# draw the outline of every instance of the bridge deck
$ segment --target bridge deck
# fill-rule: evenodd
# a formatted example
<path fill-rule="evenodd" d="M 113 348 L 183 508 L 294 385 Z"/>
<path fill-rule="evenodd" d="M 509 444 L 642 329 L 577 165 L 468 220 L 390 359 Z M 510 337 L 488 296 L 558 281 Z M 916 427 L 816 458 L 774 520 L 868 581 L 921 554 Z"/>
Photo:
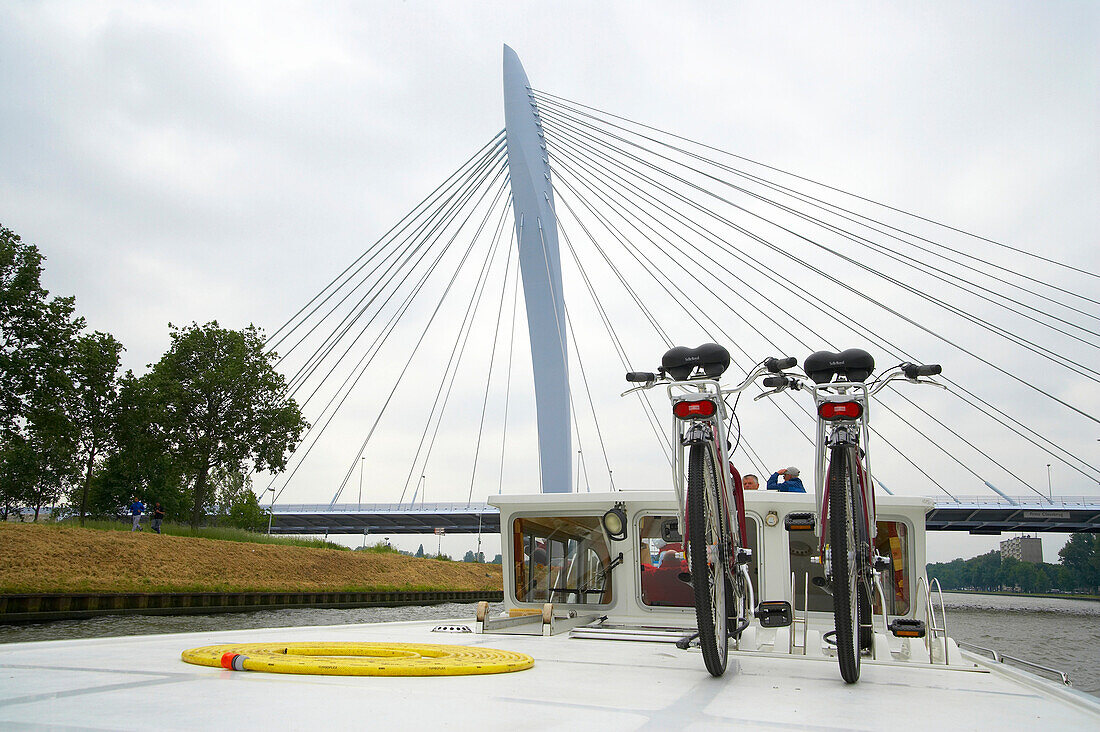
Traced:
<path fill-rule="evenodd" d="M 441 527 L 449 534 L 496 533 L 500 530 L 498 509 L 485 503 L 433 503 L 410 506 L 406 504 L 303 504 L 275 506 L 272 532 L 282 534 L 428 534 Z M 938 531 L 967 531 L 974 534 L 998 534 L 1002 532 L 1100 532 L 1100 497 L 1056 497 L 1051 501 L 1038 498 L 991 499 L 974 497 L 960 497 L 959 501 L 938 501 L 927 515 L 927 529 Z"/>

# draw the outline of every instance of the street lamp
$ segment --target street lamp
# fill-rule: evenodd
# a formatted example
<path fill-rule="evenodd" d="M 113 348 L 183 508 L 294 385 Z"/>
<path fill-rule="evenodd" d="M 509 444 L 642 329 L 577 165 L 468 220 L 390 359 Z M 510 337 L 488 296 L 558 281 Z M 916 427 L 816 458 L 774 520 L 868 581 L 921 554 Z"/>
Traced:
<path fill-rule="evenodd" d="M 272 528 L 273 510 L 273 506 L 275 498 L 275 487 L 270 487 L 266 490 L 272 493 L 269 509 L 269 519 L 268 530 L 267 532 L 270 536 Z"/>
<path fill-rule="evenodd" d="M 1048 496 L 1052 503 L 1052 492 L 1051 469 L 1051 464 L 1047 464 L 1048 480 Z"/>
<path fill-rule="evenodd" d="M 361 457 L 361 468 L 359 486 L 358 506 L 358 510 L 361 511 L 361 502 L 363 479 L 363 473 L 365 466 L 365 457 Z"/>

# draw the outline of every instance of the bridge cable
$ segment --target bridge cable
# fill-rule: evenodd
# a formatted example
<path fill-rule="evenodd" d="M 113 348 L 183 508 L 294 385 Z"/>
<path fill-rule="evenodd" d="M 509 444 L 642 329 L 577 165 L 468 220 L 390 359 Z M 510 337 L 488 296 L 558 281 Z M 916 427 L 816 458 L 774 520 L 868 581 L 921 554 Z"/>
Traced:
<path fill-rule="evenodd" d="M 687 185 L 733 208 L 840 259 L 845 262 L 876 276 L 914 295 L 940 307 L 1038 355 L 1100 384 L 1100 373 L 1081 364 L 965 311 L 864 263 L 854 259 L 825 244 L 815 240 L 739 204 L 704 188 L 680 176 L 646 161 L 619 148 L 615 148 L 617 152 L 682 184 Z M 939 339 L 996 368 L 994 365 L 947 338 L 907 317 L 836 278 L 832 278 L 838 285 L 892 313 Z M 1024 380 L 1009 374 L 1021 383 L 1042 393 L 1066 407 L 1100 424 L 1100 420 Z M 650 150 L 646 149 L 647 153 L 651 154 L 719 183 L 731 185 L 719 178 Z M 773 250 L 804 266 L 811 266 L 780 247 L 768 244 Z M 637 144 L 615 135 L 603 132 L 608 136 L 637 148 Z M 1078 367 L 1073 369 L 1063 361 Z"/>
<path fill-rule="evenodd" d="M 463 163 L 427 196 L 396 223 L 373 244 L 326 285 L 281 326 L 266 339 L 265 344 L 269 351 L 279 347 L 286 335 L 276 343 L 270 344 L 281 332 L 289 326 L 334 284 L 350 272 L 362 258 L 368 255 L 373 248 L 407 227 L 409 222 L 418 217 L 417 210 L 429 204 L 430 200 L 450 185 L 453 180 L 461 176 L 464 169 L 480 158 L 482 152 L 491 146 L 498 145 L 505 131 L 501 131 Z M 350 280 L 350 276 L 340 285 L 301 321 L 305 322 L 330 297 Z M 362 270 L 361 265 L 356 271 Z M 299 325 L 289 331 L 294 331 Z"/>
<path fill-rule="evenodd" d="M 689 142 L 759 166 L 883 208 L 978 240 L 1082 274 L 1100 279 L 1100 275 L 1009 245 L 934 220 L 815 180 L 739 155 L 732 153 L 701 143 L 607 112 L 545 92 L 533 90 L 536 94 L 555 100 L 560 99 L 574 105 L 593 110 L 669 136 Z"/>

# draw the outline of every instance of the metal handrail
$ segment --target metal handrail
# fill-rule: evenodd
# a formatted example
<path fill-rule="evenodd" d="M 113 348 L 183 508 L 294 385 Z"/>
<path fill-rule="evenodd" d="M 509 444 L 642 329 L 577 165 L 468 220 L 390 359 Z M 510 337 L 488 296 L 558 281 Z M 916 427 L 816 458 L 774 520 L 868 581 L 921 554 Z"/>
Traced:
<path fill-rule="evenodd" d="M 796 595 L 795 592 L 796 574 L 792 570 L 791 575 L 791 594 L 792 616 L 792 625 L 802 624 L 803 628 L 803 632 L 802 655 L 808 655 L 808 611 L 809 597 L 808 593 L 809 577 L 809 572 L 804 573 L 804 605 L 803 616 L 800 621 L 797 617 Z M 789 645 L 788 651 L 791 656 L 795 648 L 794 637 L 794 628 L 792 628 L 789 637 Z"/>
<path fill-rule="evenodd" d="M 956 643 L 961 647 L 972 649 L 991 654 L 993 662 L 1002 663 L 1006 660 L 1016 663 L 1054 675 L 1065 685 L 1069 686 L 1071 683 L 1067 672 L 1062 671 L 1016 657 L 1000 653 L 995 650 L 967 642 L 960 641 Z"/>
<path fill-rule="evenodd" d="M 1002 663 L 1006 660 L 1021 664 L 1025 666 L 1052 674 L 1058 677 L 1064 685 L 1070 685 L 1070 681 L 1067 673 L 1059 670 L 1048 667 L 1026 660 L 1004 654 L 1000 654 Z"/>
<path fill-rule="evenodd" d="M 938 578 L 933 578 L 928 586 L 929 603 L 931 604 L 931 594 L 934 585 L 939 601 L 942 624 L 942 628 L 936 628 L 937 631 L 942 631 L 944 644 L 944 664 L 949 666 L 949 660 L 948 656 L 949 650 L 948 632 L 944 602 L 942 589 Z"/>
<path fill-rule="evenodd" d="M 943 593 L 937 578 L 933 578 L 940 600 L 940 608 L 943 621 L 943 627 L 937 627 L 934 606 L 932 602 L 931 586 L 927 581 L 925 576 L 921 575 L 918 580 L 914 596 L 914 604 L 918 603 L 920 595 L 920 590 L 923 584 L 925 590 L 926 600 L 925 609 L 926 613 L 927 629 L 925 641 L 929 652 L 929 664 L 934 663 L 934 653 L 933 642 L 937 632 L 943 633 L 944 661 L 945 665 L 948 665 L 948 640 L 946 624 L 946 614 L 943 599 Z"/>
<path fill-rule="evenodd" d="M 964 648 L 969 648 L 990 654 L 994 662 L 1001 662 L 1001 655 L 998 651 L 971 643 L 962 641 L 957 641 L 957 645 Z"/>

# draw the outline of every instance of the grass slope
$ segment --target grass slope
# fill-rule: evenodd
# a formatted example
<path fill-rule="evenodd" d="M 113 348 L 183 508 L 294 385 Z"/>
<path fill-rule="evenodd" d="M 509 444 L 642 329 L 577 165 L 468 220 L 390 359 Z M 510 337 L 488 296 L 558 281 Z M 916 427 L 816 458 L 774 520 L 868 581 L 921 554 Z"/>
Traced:
<path fill-rule="evenodd" d="M 98 530 L 65 526 L 0 522 L 0 593 L 130 592 L 217 591 L 225 592 L 268 591 L 491 590 L 501 589 L 500 565 L 472 564 L 409 557 L 395 553 L 350 551 L 164 535 Z"/>

